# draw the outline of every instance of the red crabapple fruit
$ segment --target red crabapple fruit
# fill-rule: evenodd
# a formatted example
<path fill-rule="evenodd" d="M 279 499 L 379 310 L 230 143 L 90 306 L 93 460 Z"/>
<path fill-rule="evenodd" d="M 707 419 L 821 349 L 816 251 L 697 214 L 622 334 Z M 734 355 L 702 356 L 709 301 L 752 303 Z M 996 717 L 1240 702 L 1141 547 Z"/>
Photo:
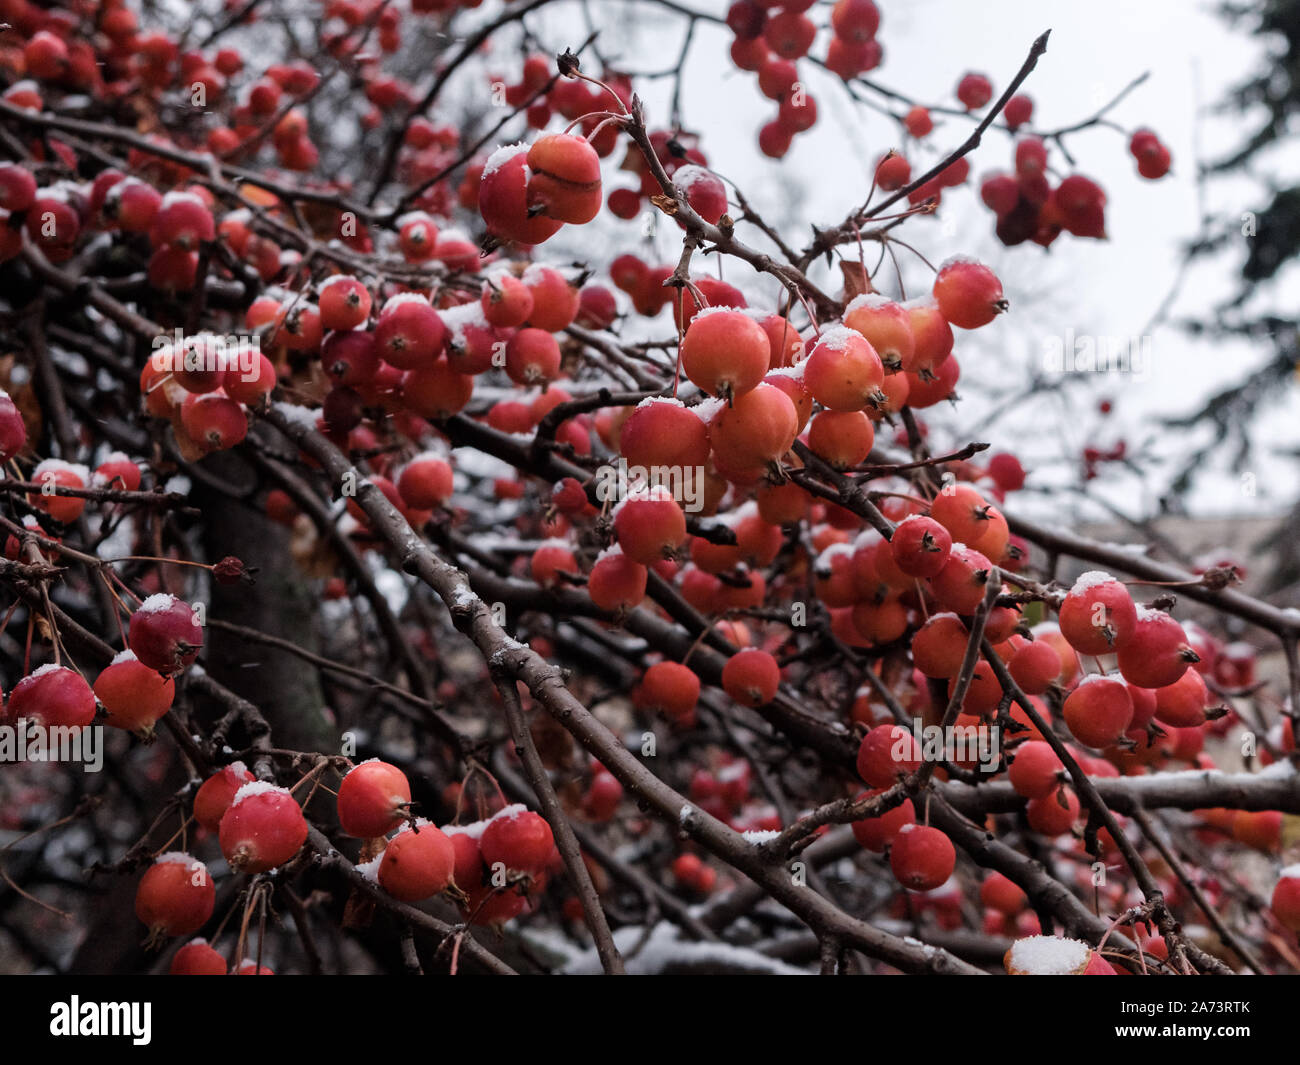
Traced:
<path fill-rule="evenodd" d="M 128 641 L 130 648 L 144 665 L 164 675 L 176 673 L 193 663 L 202 645 L 204 633 L 195 618 L 195 612 L 192 607 L 174 596 L 161 593 L 146 598 L 131 616 Z"/>
<path fill-rule="evenodd" d="M 150 930 L 151 939 L 156 941 L 164 937 L 191 934 L 203 926 L 212 914 L 215 902 L 215 887 L 204 863 L 184 852 L 166 852 L 158 857 L 138 884 L 135 902 L 135 914 Z"/>
<path fill-rule="evenodd" d="M 219 840 L 222 851 L 233 871 L 252 874 L 265 872 L 285 863 L 300 850 L 308 835 L 308 825 L 297 802 L 288 790 L 265 782 L 257 781 L 243 785 L 235 795 L 219 825 Z"/>
<path fill-rule="evenodd" d="M 405 826 L 387 843 L 378 866 L 377 880 L 387 893 L 402 901 L 413 902 L 430 898 L 451 886 L 455 864 L 455 849 L 450 839 L 438 828 L 421 817 L 412 825 Z"/>
<path fill-rule="evenodd" d="M 337 804 L 340 827 L 345 834 L 356 838 L 369 839 L 384 835 L 405 821 L 411 800 L 410 786 L 406 775 L 395 766 L 377 759 L 371 759 L 356 766 L 345 775 L 338 789 Z"/>
<path fill-rule="evenodd" d="M 953 873 L 956 857 L 955 849 L 950 839 L 941 830 L 909 822 L 900 827 L 890 848 L 890 867 L 899 883 L 912 891 L 930 891 L 944 884 Z"/>

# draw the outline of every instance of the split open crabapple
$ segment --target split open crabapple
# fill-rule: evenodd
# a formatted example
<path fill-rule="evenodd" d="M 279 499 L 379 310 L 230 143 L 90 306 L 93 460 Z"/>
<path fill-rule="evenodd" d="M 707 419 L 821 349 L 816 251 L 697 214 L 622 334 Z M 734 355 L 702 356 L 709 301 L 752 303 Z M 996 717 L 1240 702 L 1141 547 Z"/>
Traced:
<path fill-rule="evenodd" d="M 345 834 L 358 838 L 369 839 L 385 835 L 406 819 L 411 800 L 410 784 L 405 774 L 397 767 L 376 758 L 356 765 L 345 775 L 338 789 L 337 806 L 340 827 Z"/>
<path fill-rule="evenodd" d="M 541 136 L 529 148 L 526 155 L 527 168 L 530 172 L 527 182 L 526 196 L 529 207 L 539 206 L 546 217 L 568 223 L 583 224 L 594 219 L 599 212 L 602 201 L 600 163 L 596 152 L 587 140 L 578 136 L 560 133 Z"/>
<path fill-rule="evenodd" d="M 288 861 L 300 850 L 308 835 L 308 825 L 297 802 L 288 790 L 262 781 L 244 784 L 236 793 L 219 826 L 219 842 L 223 854 L 234 871 L 251 874 L 266 872 Z"/>

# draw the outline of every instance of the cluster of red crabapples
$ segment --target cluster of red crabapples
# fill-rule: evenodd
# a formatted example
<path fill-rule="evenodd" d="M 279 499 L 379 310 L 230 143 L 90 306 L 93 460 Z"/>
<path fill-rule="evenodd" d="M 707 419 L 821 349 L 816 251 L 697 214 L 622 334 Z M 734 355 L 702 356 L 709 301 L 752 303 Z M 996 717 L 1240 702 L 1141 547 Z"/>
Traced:
<path fill-rule="evenodd" d="M 416 903 L 447 893 L 472 923 L 498 926 L 526 911 L 560 861 L 550 828 L 544 818 L 520 805 L 503 806 L 488 817 L 472 823 L 437 826 L 412 814 L 410 783 L 398 767 L 372 758 L 346 771 L 337 792 L 337 821 L 342 834 L 365 842 L 365 853 L 374 856 L 357 866 L 357 872 L 400 903 Z M 292 791 L 257 779 L 242 762 L 233 762 L 210 775 L 193 794 L 193 817 L 203 831 L 216 837 L 222 855 L 232 872 L 253 875 L 277 869 L 295 857 L 307 840 L 309 826 Z M 200 931 L 212 914 L 215 893 L 205 864 L 188 854 L 169 852 L 158 857 L 137 886 L 136 911 L 154 942 Z M 173 957 L 172 974 L 225 973 L 224 959 L 202 939 L 186 945 Z"/>
<path fill-rule="evenodd" d="M 758 0 L 737 0 L 728 10 L 726 21 L 734 36 L 729 57 L 738 69 L 756 74 L 760 94 L 779 105 L 776 117 L 762 126 L 757 137 L 761 152 L 772 158 L 781 158 L 789 151 L 793 138 L 817 124 L 818 106 L 801 79 L 798 61 L 807 59 L 819 27 L 808 14 L 815 0 L 785 0 L 779 3 L 763 3 Z M 829 19 L 831 35 L 823 65 L 846 81 L 878 67 L 884 54 L 877 37 L 881 17 L 874 0 L 836 0 Z"/>

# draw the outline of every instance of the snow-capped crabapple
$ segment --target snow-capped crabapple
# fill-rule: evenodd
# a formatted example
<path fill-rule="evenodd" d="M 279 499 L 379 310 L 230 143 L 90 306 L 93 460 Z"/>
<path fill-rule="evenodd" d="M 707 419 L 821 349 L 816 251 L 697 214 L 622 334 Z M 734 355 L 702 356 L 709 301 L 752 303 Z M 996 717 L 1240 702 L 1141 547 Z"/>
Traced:
<path fill-rule="evenodd" d="M 255 781 L 255 777 L 242 762 L 236 761 L 217 770 L 202 783 L 196 792 L 193 805 L 194 818 L 201 826 L 214 833 L 218 831 L 221 820 L 240 788 L 245 784 Z"/>
<path fill-rule="evenodd" d="M 894 562 L 901 571 L 909 576 L 923 578 L 935 577 L 947 563 L 953 542 L 952 537 L 944 526 L 932 518 L 919 515 L 910 515 L 898 524 L 890 541 L 889 549 Z"/>
<path fill-rule="evenodd" d="M 409 293 L 392 297 L 385 303 L 376 321 L 374 332 L 376 349 L 381 358 L 395 368 L 410 370 L 426 367 L 434 361 L 446 345 L 447 330 L 442 318 L 423 296 Z"/>
<path fill-rule="evenodd" d="M 88 487 L 89 472 L 85 467 L 53 459 L 47 459 L 38 464 L 32 472 L 30 481 L 41 486 L 41 491 L 28 493 L 28 502 L 34 507 L 45 512 L 58 521 L 65 523 L 75 522 L 83 513 L 86 503 L 85 498 L 57 494 L 57 488 L 84 489 Z"/>
<path fill-rule="evenodd" d="M 868 341 L 858 332 L 841 326 L 825 329 L 802 364 L 804 385 L 816 400 L 828 409 L 843 411 L 863 410 L 878 392 L 884 377 L 884 368 L 879 355 Z"/>
<path fill-rule="evenodd" d="M 40 667 L 20 680 L 10 694 L 5 719 L 10 723 L 26 720 L 50 727 L 80 728 L 91 723 L 96 715 L 95 697 L 90 686 L 77 671 L 55 664 Z"/>
<path fill-rule="evenodd" d="M 1146 688 L 1162 688 L 1175 683 L 1192 663 L 1199 661 L 1199 657 L 1190 647 L 1183 627 L 1165 612 L 1138 606 L 1136 623 L 1132 635 L 1117 649 L 1117 662 L 1121 673 L 1129 683 Z"/>
<path fill-rule="evenodd" d="M 913 333 L 911 316 L 905 307 L 893 301 L 875 294 L 868 294 L 857 297 L 848 304 L 843 317 L 843 325 L 863 335 L 891 374 L 899 370 L 916 372 L 920 367 L 916 359 L 916 345 Z"/>
<path fill-rule="evenodd" d="M 204 863 L 184 852 L 166 852 L 156 858 L 137 886 L 134 908 L 138 919 L 150 929 L 151 939 L 190 934 L 201 928 L 211 916 L 215 905 L 215 886 Z"/>
<path fill-rule="evenodd" d="M 527 160 L 528 149 L 521 144 L 500 149 L 490 157 L 483 171 L 478 190 L 478 207 L 489 232 L 501 240 L 533 245 L 544 243 L 562 227 L 564 221 L 530 212 L 529 196 L 530 176 Z"/>
<path fill-rule="evenodd" d="M 118 655 L 96 678 L 93 688 L 94 694 L 106 711 L 105 724 L 130 731 L 147 733 L 152 732 L 153 727 L 171 708 L 175 693 L 175 684 L 171 678 L 162 676 L 139 661 L 133 652 L 127 650 Z"/>
<path fill-rule="evenodd" d="M 526 324 L 549 333 L 560 332 L 572 324 L 578 312 L 580 301 L 579 291 L 562 272 L 551 267 L 534 264 L 524 272 L 521 279 L 533 294 L 533 308 Z"/>
<path fill-rule="evenodd" d="M 944 566 L 930 581 L 931 590 L 944 608 L 960 615 L 968 615 L 973 613 L 984 596 L 992 564 L 985 555 L 961 543 L 954 543 Z"/>
<path fill-rule="evenodd" d="M 511 328 L 520 326 L 529 318 L 534 308 L 533 291 L 520 279 L 507 274 L 484 282 L 481 294 L 481 305 L 484 317 L 491 326 Z"/>
<path fill-rule="evenodd" d="M 684 195 L 688 204 L 703 220 L 711 225 L 717 224 L 728 208 L 726 187 L 718 176 L 704 167 L 688 164 L 677 169 L 672 176 L 673 183 Z"/>
<path fill-rule="evenodd" d="M 911 647 L 914 663 L 924 676 L 939 679 L 947 679 L 956 675 L 960 669 L 968 637 L 966 626 L 955 613 L 933 614 L 913 635 Z"/>
<path fill-rule="evenodd" d="M 631 609 L 640 603 L 645 596 L 648 573 L 645 566 L 632 560 L 620 551 L 613 551 L 601 555 L 593 565 L 588 577 L 587 590 L 594 604 L 604 610 L 614 611 Z"/>
<path fill-rule="evenodd" d="M 263 782 L 252 782 L 241 786 L 219 824 L 219 842 L 223 854 L 234 871 L 251 874 L 268 871 L 290 860 L 301 848 L 308 834 L 308 825 L 297 802 L 288 790 Z"/>
<path fill-rule="evenodd" d="M 128 645 L 141 663 L 159 673 L 166 675 L 178 672 L 193 663 L 203 643 L 203 630 L 196 620 L 194 608 L 172 595 L 159 593 L 144 600 L 132 614 L 129 626 Z"/>
<path fill-rule="evenodd" d="M 619 449 L 630 466 L 687 468 L 703 467 L 708 460 L 709 450 L 708 428 L 697 413 L 673 399 L 654 397 L 639 404 L 624 421 L 619 441 Z"/>
<path fill-rule="evenodd" d="M 687 328 L 681 344 L 681 369 L 692 382 L 711 395 L 733 399 L 751 390 L 761 382 L 769 368 L 770 350 L 767 334 L 753 318 L 743 312 L 728 308 L 710 309 L 696 315 Z"/>
<path fill-rule="evenodd" d="M 550 863 L 555 844 L 551 827 L 542 816 L 516 804 L 500 810 L 489 820 L 479 839 L 479 848 L 483 863 L 489 868 L 499 863 L 508 870 L 536 877 L 545 872 Z"/>
<path fill-rule="evenodd" d="M 364 324 L 368 318 L 372 305 L 370 292 L 363 283 L 356 278 L 340 274 L 329 278 L 318 287 L 318 304 L 322 327 L 328 330 L 350 331 Z"/>
<path fill-rule="evenodd" d="M 1113 653 L 1127 643 L 1137 627 L 1137 610 L 1126 587 L 1109 574 L 1102 571 L 1089 571 L 1078 578 L 1060 605 L 1058 621 L 1062 634 L 1079 653 L 1094 656 Z"/>
<path fill-rule="evenodd" d="M 669 555 L 684 543 L 687 533 L 685 516 L 680 506 L 668 490 L 660 486 L 634 492 L 618 506 L 613 518 L 613 526 L 616 538 L 624 554 L 629 558 L 644 565 L 650 565 Z"/>

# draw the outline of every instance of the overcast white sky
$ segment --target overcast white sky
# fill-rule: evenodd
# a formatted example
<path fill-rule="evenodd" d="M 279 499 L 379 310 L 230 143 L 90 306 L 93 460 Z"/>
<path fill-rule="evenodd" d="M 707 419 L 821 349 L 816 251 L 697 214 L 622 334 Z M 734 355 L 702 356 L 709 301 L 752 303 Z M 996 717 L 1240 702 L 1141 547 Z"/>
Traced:
<path fill-rule="evenodd" d="M 1024 88 L 1036 100 L 1034 127 L 1048 130 L 1084 119 L 1144 70 L 1151 76 L 1108 116 L 1127 130 L 1150 124 L 1173 151 L 1174 173 L 1157 183 L 1139 179 L 1124 135 L 1106 127 L 1082 131 L 1066 141 L 1081 172 L 1099 181 L 1108 193 L 1108 243 L 1061 237 L 1048 252 L 1030 244 L 1005 250 L 992 235 L 993 217 L 978 201 L 977 176 L 1010 166 L 1012 145 L 1005 133 L 991 131 L 972 159 L 972 183 L 945 196 L 940 218 L 909 221 L 905 238 L 936 262 L 958 251 L 985 259 L 1001 274 L 1013 312 L 978 333 L 959 335 L 965 402 L 930 416 L 932 427 L 952 426 L 951 441 L 959 445 L 995 396 L 1025 387 L 1028 365 L 1041 362 L 1048 338 L 1084 334 L 1127 337 L 1141 333 L 1174 282 L 1182 244 L 1199 230 L 1195 158 L 1214 158 L 1238 143 L 1246 126 L 1237 116 L 1210 113 L 1225 91 L 1262 62 L 1260 44 L 1243 30 L 1230 30 L 1209 5 L 1177 0 L 1096 0 L 1087 4 L 1025 0 L 880 0 L 885 63 L 870 77 L 926 103 L 952 103 L 959 75 L 972 68 L 987 73 L 1000 93 L 1042 29 L 1053 30 L 1048 50 Z M 683 94 L 685 124 L 699 131 L 712 166 L 741 185 L 768 219 L 798 224 L 787 231 L 802 245 L 810 222 L 834 223 L 862 199 L 873 160 L 899 140 L 895 123 L 848 100 L 841 85 L 823 71 L 810 70 L 806 83 L 820 104 L 820 123 L 778 164 L 757 152 L 756 131 L 776 108 L 758 94 L 754 76 L 736 71 L 726 58 L 728 30 L 700 25 Z M 1151 367 L 1145 375 L 1091 375 L 1068 410 L 1050 396 L 1019 407 L 980 436 L 1019 453 L 1039 485 L 1075 478 L 1070 462 L 1088 442 L 1107 447 L 1123 434 L 1132 449 L 1146 438 L 1159 454 L 1177 456 L 1187 444 L 1158 429 L 1156 417 L 1184 412 L 1269 354 L 1266 349 L 1195 342 L 1167 325 L 1150 337 Z M 634 70 L 660 70 L 673 63 L 682 25 L 649 6 L 594 0 L 597 20 L 619 16 L 600 41 Z M 1191 498 L 1194 511 L 1223 514 L 1276 509 L 1296 497 L 1295 460 L 1266 454 L 1256 470 L 1259 496 L 1246 497 L 1235 474 L 1211 477 Z M 1189 274 L 1174 309 L 1174 317 L 1213 305 L 1231 290 L 1236 252 Z M 1263 201 L 1253 181 L 1215 182 L 1205 189 L 1209 210 L 1232 219 Z M 1277 452 L 1300 445 L 1296 396 L 1287 393 L 1267 418 L 1264 439 Z M 1145 509 L 1153 498 L 1136 476 L 1121 473 L 1093 484 L 1132 514 Z M 544 9 L 533 28 L 545 39 L 563 41 L 574 35 L 573 8 Z M 928 138 L 937 154 L 961 142 L 970 126 L 952 118 Z M 645 94 L 651 119 L 667 120 L 669 84 L 652 82 Z M 1293 145 L 1268 162 L 1272 172 L 1296 174 L 1299 154 Z M 906 273 L 912 296 L 930 282 L 919 262 Z M 1094 413 L 1096 397 L 1114 398 L 1117 414 L 1105 423 Z M 662 230 L 658 247 L 665 262 L 673 252 L 677 235 Z M 724 12 L 725 0 L 692 0 L 697 9 Z M 732 263 L 725 276 L 745 288 L 744 267 Z M 1051 161 L 1063 176 L 1072 168 L 1053 150 Z M 914 173 L 938 154 L 915 160 Z"/>

